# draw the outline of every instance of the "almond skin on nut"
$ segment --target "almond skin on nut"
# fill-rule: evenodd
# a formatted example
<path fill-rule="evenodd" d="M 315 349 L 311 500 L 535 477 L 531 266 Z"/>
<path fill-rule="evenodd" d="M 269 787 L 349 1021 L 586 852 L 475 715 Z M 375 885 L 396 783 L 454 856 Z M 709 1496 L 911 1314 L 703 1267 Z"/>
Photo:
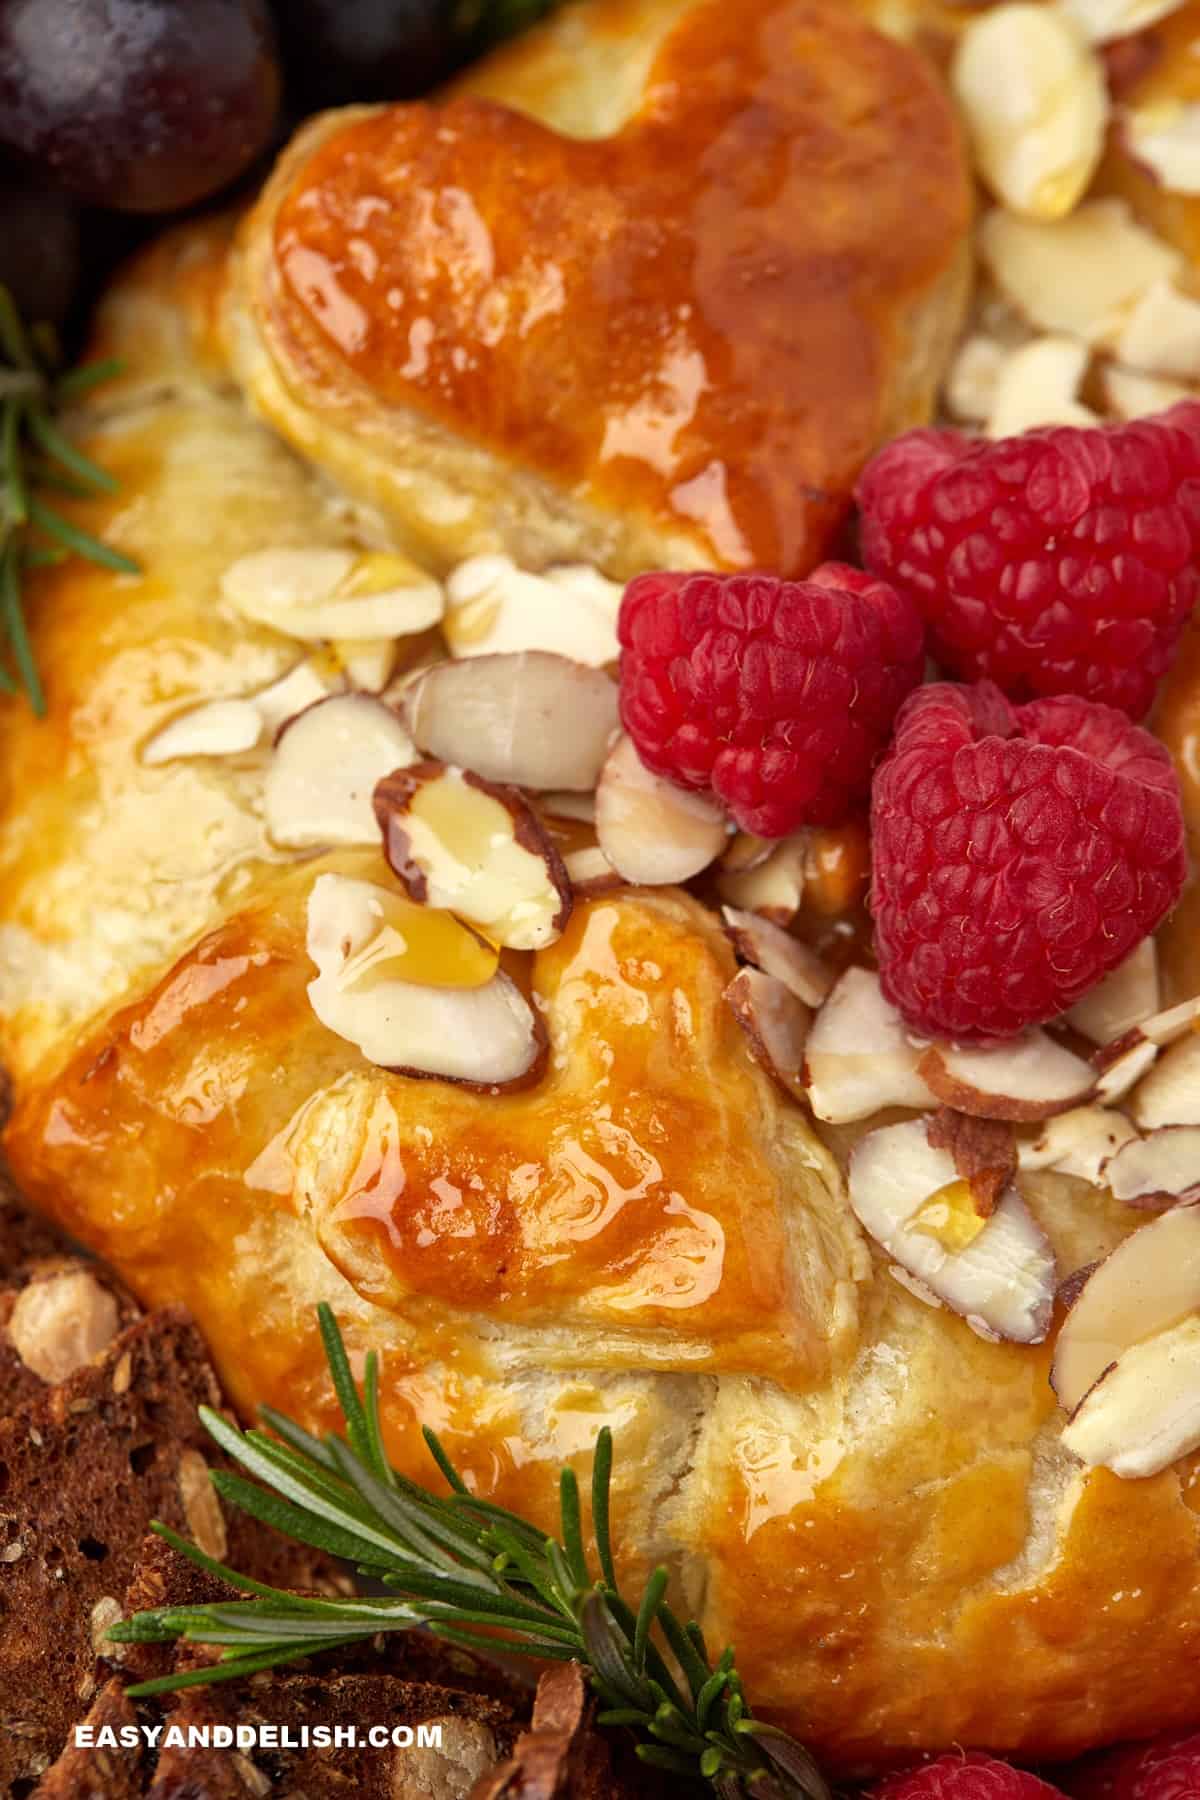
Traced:
<path fill-rule="evenodd" d="M 119 1310 L 113 1294 L 86 1269 L 67 1269 L 30 1281 L 18 1296 L 8 1322 L 8 1337 L 24 1364 L 48 1383 L 57 1384 L 106 1349 L 119 1329 Z"/>

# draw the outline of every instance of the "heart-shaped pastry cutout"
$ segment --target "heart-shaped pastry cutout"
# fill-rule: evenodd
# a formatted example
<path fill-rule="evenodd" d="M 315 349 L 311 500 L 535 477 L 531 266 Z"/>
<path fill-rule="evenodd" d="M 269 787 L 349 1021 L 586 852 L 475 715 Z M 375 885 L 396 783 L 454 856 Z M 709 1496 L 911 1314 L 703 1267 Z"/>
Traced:
<path fill-rule="evenodd" d="M 442 564 L 474 551 L 502 549 L 529 567 L 576 557 L 623 577 L 647 565 L 810 568 L 842 521 L 855 472 L 878 441 L 926 416 L 964 302 L 969 186 L 952 107 L 919 55 L 869 28 L 843 0 L 621 0 L 583 0 L 470 76 L 480 93 L 456 93 L 439 103 L 325 114 L 298 136 L 244 227 L 227 318 L 238 377 L 275 425 L 352 490 L 382 505 L 424 556 Z"/>

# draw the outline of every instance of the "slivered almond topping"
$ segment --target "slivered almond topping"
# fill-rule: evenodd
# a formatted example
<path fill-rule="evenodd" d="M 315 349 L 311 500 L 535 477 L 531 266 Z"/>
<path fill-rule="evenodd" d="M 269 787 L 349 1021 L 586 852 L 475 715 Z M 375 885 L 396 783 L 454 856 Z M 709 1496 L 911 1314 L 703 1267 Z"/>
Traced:
<path fill-rule="evenodd" d="M 1044 335 L 1011 352 L 1000 365 L 986 422 L 986 435 L 996 439 L 1018 434 L 1032 428 L 1051 425 L 1087 426 L 1099 423 L 1099 416 L 1076 398 L 1090 361 L 1087 346 L 1070 337 Z"/>
<path fill-rule="evenodd" d="M 1069 217 L 1051 224 L 1019 218 L 1001 208 L 992 209 L 979 228 L 979 250 L 996 283 L 1018 311 L 1038 330 L 1077 337 L 1089 344 L 1111 348 L 1138 299 L 1158 281 L 1173 278 L 1183 266 L 1179 253 L 1134 222 L 1126 204 L 1118 199 L 1096 199 L 1079 206 Z"/>
<path fill-rule="evenodd" d="M 440 584 L 404 557 L 388 552 L 289 547 L 256 552 L 239 559 L 226 570 L 221 581 L 222 597 L 244 617 L 300 640 L 395 638 L 415 634 L 440 623 L 445 605 Z"/>
<path fill-rule="evenodd" d="M 1200 1310 L 1200 1207 L 1176 1206 L 1134 1232 L 1095 1267 L 1078 1294 L 1059 1333 L 1051 1368 L 1051 1383 L 1062 1407 L 1072 1414 L 1102 1375 L 1126 1350 L 1166 1330 Z"/>
<path fill-rule="evenodd" d="M 331 645 L 332 653 L 353 689 L 375 694 L 381 693 L 387 686 L 397 662 L 398 647 L 394 637 L 335 639 Z"/>
<path fill-rule="evenodd" d="M 600 845 L 586 845 L 566 853 L 563 858 L 564 867 L 574 892 L 579 898 L 612 891 L 626 885 L 625 881 L 612 866 Z"/>
<path fill-rule="evenodd" d="M 1074 19 L 1093 42 L 1104 42 L 1125 37 L 1137 32 L 1180 9 L 1186 0 L 1060 0 L 1061 9 Z"/>
<path fill-rule="evenodd" d="M 938 1101 L 918 1070 L 921 1051 L 910 1042 L 898 1012 L 884 997 L 876 973 L 852 967 L 838 978 L 815 1018 L 805 1051 L 805 1078 L 810 1105 L 817 1118 L 834 1124 L 864 1119 L 888 1106 L 934 1108 Z"/>
<path fill-rule="evenodd" d="M 148 766 L 158 766 L 177 759 L 223 757 L 247 752 L 258 744 L 264 732 L 263 718 L 252 700 L 229 699 L 209 702 L 183 712 L 152 736 L 141 749 L 141 761 Z"/>
<path fill-rule="evenodd" d="M 1049 1328 L 1057 1279 L 1055 1260 L 1046 1238 L 1015 1189 L 1007 1188 L 990 1218 L 980 1221 L 966 1181 L 958 1175 L 951 1152 L 930 1144 L 925 1121 L 919 1119 L 869 1132 L 852 1150 L 849 1171 L 850 1202 L 861 1224 L 891 1258 L 981 1335 L 1026 1343 L 1042 1342 Z"/>
<path fill-rule="evenodd" d="M 624 589 L 587 565 L 562 566 L 537 574 L 524 571 L 503 555 L 482 555 L 461 564 L 448 579 L 444 634 L 454 657 L 536 650 L 555 653 L 589 666 L 599 667 L 616 660 L 620 652 L 615 623 Z"/>
<path fill-rule="evenodd" d="M 801 1070 L 805 1043 L 812 1015 L 810 1010 L 787 984 L 756 968 L 744 967 L 739 970 L 725 990 L 724 998 L 745 1033 L 754 1056 L 785 1092 L 798 1099 L 804 1098 Z"/>
<path fill-rule="evenodd" d="M 718 861 L 722 873 L 739 874 L 761 868 L 779 847 L 779 841 L 762 838 L 748 832 L 736 831 L 728 841 Z"/>
<path fill-rule="evenodd" d="M 32 1279 L 16 1297 L 8 1323 L 7 1335 L 23 1364 L 48 1383 L 57 1384 L 106 1349 L 119 1330 L 119 1313 L 115 1298 L 87 1269 L 66 1269 Z"/>
<path fill-rule="evenodd" d="M 1108 1105 L 1125 1097 L 1153 1067 L 1161 1051 L 1200 1028 L 1200 997 L 1194 997 L 1143 1019 L 1141 1023 L 1095 1052 L 1093 1061 L 1099 1073 L 1094 1097 Z"/>
<path fill-rule="evenodd" d="M 1056 220 L 1071 211 L 1088 186 L 1102 156 L 1109 101 L 1102 68 L 1079 25 L 1061 13 L 1040 5 L 1015 3 L 997 6 L 971 22 L 961 37 L 951 70 L 951 84 L 964 114 L 978 168 L 989 187 L 1013 211 L 1041 220 Z"/>
<path fill-rule="evenodd" d="M 1200 1199 L 1200 1126 L 1165 1126 L 1142 1138 L 1134 1138 L 1119 1148 L 1104 1164 L 1101 1175 L 1115 1197 L 1133 1206 L 1146 1208 L 1172 1206 L 1182 1201 Z"/>
<path fill-rule="evenodd" d="M 833 984 L 834 976 L 816 953 L 781 927 L 753 913 L 726 906 L 721 909 L 726 931 L 739 957 L 780 981 L 808 1006 L 814 1008 L 822 1005 Z"/>
<path fill-rule="evenodd" d="M 1147 937 L 1123 963 L 1102 980 L 1065 1015 L 1067 1022 L 1094 1043 L 1104 1044 L 1119 1038 L 1141 1021 L 1155 1014 L 1159 1006 L 1159 983 L 1156 946 L 1153 937 Z"/>
<path fill-rule="evenodd" d="M 1181 101 L 1125 110 L 1122 121 L 1124 141 L 1132 157 L 1150 171 L 1161 186 L 1171 193 L 1183 195 L 1200 195 L 1200 104 Z"/>
<path fill-rule="evenodd" d="M 539 809 L 545 816 L 587 824 L 595 824 L 595 794 L 578 792 L 543 793 L 539 799 Z"/>
<path fill-rule="evenodd" d="M 290 721 L 280 736 L 264 785 L 264 814 L 268 832 L 275 842 L 289 848 L 307 848 L 330 844 L 370 844 L 379 841 L 372 796 L 382 777 L 415 761 L 415 750 L 397 715 L 381 700 L 364 694 L 341 694 L 321 700 Z"/>
<path fill-rule="evenodd" d="M 944 397 L 950 412 L 961 421 L 981 424 L 992 412 L 1001 371 L 1011 354 L 1010 346 L 985 333 L 975 333 L 965 339 L 959 348 L 943 386 Z"/>
<path fill-rule="evenodd" d="M 1110 364 L 1101 373 L 1101 386 L 1106 410 L 1118 420 L 1127 421 L 1161 412 L 1182 400 L 1192 397 L 1192 390 L 1185 384 Z"/>
<path fill-rule="evenodd" d="M 1124 1479 L 1149 1478 L 1200 1447 L 1200 1317 L 1191 1316 L 1146 1341 L 1130 1346 L 1107 1368 L 1076 1409 L 1062 1434 L 1062 1445 L 1091 1467 L 1103 1466 Z"/>
<path fill-rule="evenodd" d="M 414 901 L 455 912 L 480 927 L 493 942 L 518 950 L 539 950 L 559 937 L 572 908 L 571 886 L 562 860 L 536 814 L 516 788 L 484 781 L 481 777 L 440 763 L 425 762 L 387 774 L 375 788 L 374 806 L 388 862 Z"/>
<path fill-rule="evenodd" d="M 1134 1091 L 1131 1106 L 1136 1123 L 1145 1131 L 1172 1125 L 1200 1125 L 1200 1035 L 1190 1033 L 1163 1052 L 1152 1069 L 1144 1076 Z"/>
<path fill-rule="evenodd" d="M 1118 360 L 1132 369 L 1155 375 L 1193 379 L 1200 378 L 1200 303 L 1181 292 L 1171 281 L 1159 281 L 1141 296 L 1126 322 L 1115 345 Z M 1200 149 L 1199 133 L 1196 146 Z"/>
<path fill-rule="evenodd" d="M 278 679 L 248 698 L 259 712 L 266 734 L 274 739 L 282 726 L 317 702 L 340 690 L 344 685 L 332 659 L 327 654 L 319 653 L 308 657 L 296 664 Z"/>
<path fill-rule="evenodd" d="M 939 1044 L 932 1045 L 920 1056 L 919 1073 L 939 1099 L 956 1109 L 975 1116 L 1016 1122 L 1043 1119 L 1073 1108 L 1091 1096 L 1096 1080 L 1092 1068 L 1038 1029 L 1012 1042 L 990 1048 L 961 1048 Z"/>
<path fill-rule="evenodd" d="M 1137 1137 L 1137 1131 L 1123 1113 L 1090 1104 L 1058 1115 L 1045 1122 L 1037 1136 L 1019 1146 L 1019 1166 L 1030 1171 L 1049 1169 L 1081 1178 L 1097 1186 L 1107 1185 L 1101 1172 L 1105 1163 L 1125 1144 Z"/>
<path fill-rule="evenodd" d="M 621 735 L 605 761 L 596 790 L 596 828 L 599 845 L 611 864 L 628 881 L 644 885 L 663 885 L 686 881 L 712 863 L 727 840 L 725 815 L 707 798 L 675 786 L 645 768 L 631 739 Z"/>
<path fill-rule="evenodd" d="M 737 908 L 754 912 L 781 925 L 787 925 L 795 918 L 804 895 L 808 869 L 809 833 L 802 831 L 774 845 L 764 860 L 757 856 L 740 868 L 723 866 L 717 880 L 717 888 L 722 900 Z M 732 854 L 739 839 L 730 840 L 729 850 Z"/>
<path fill-rule="evenodd" d="M 536 790 L 587 791 L 595 787 L 617 725 L 617 686 L 605 673 L 555 654 L 532 651 L 474 657 L 465 661 L 439 663 L 423 671 L 405 690 L 402 712 L 415 743 L 431 758 L 472 770 L 485 778 Z"/>
<path fill-rule="evenodd" d="M 368 1061 L 402 1074 L 443 1079 L 490 1091 L 529 1083 L 539 1075 L 548 1046 L 541 1020 L 509 977 L 497 968 L 478 985 L 447 985 L 448 964 L 455 975 L 471 965 L 475 935 L 452 916 L 410 903 L 376 884 L 328 873 L 318 877 L 309 893 L 307 951 L 319 973 L 307 989 L 312 1008 L 324 1026 L 357 1046 Z M 418 931 L 441 934 L 440 946 L 414 934 Z M 447 959 L 447 934 L 459 936 Z M 410 978 L 420 969 L 423 980 Z"/>
<path fill-rule="evenodd" d="M 967 1186 L 969 1201 L 980 1218 L 989 1218 L 1017 1171 L 1017 1153 L 1015 1135 L 1010 1125 L 997 1121 L 972 1117 L 942 1106 L 926 1123 L 927 1136 L 931 1147 L 948 1150 L 952 1157 L 957 1174 Z"/>

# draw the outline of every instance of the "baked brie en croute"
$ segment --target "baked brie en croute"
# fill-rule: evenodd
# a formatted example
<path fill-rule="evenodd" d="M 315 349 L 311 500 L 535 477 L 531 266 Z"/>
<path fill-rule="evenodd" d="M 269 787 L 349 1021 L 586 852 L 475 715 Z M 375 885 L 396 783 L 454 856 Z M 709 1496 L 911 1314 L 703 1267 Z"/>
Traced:
<path fill-rule="evenodd" d="M 663 1561 L 712 1642 L 734 1639 L 748 1691 L 838 1770 L 965 1741 L 1049 1757 L 1190 1718 L 1200 1623 L 1193 1462 L 1127 1482 L 1070 1451 L 1051 1375 L 1053 1283 L 1122 1244 L 1142 1215 L 1052 1165 L 1023 1170 L 957 1285 L 927 1246 L 890 1255 L 921 1196 L 869 1191 L 871 1084 L 886 1072 L 896 1107 L 934 1104 L 917 1058 L 886 1023 L 849 1042 L 831 994 L 820 1017 L 822 1127 L 763 1067 L 828 999 L 820 971 L 736 907 L 725 923 L 761 970 L 744 980 L 720 914 L 677 888 L 624 886 L 615 867 L 690 875 L 722 847 L 711 811 L 608 746 L 614 703 L 603 657 L 505 641 L 502 666 L 437 633 L 441 575 L 468 556 L 508 554 L 524 571 L 588 562 L 557 591 L 561 620 L 586 585 L 592 647 L 610 581 L 651 564 L 809 568 L 843 518 L 855 470 L 880 437 L 926 416 L 962 303 L 968 182 L 947 100 L 915 53 L 875 36 L 841 0 L 585 1 L 480 69 L 445 106 L 365 110 L 307 126 L 229 246 L 221 224 L 195 226 L 155 247 L 106 297 L 96 347 L 126 364 L 82 416 L 83 440 L 121 484 L 78 516 L 141 562 L 140 578 L 73 563 L 38 574 L 32 614 L 50 717 L 0 708 L 0 1046 L 15 1086 L 6 1150 L 24 1190 L 149 1301 L 189 1305 L 240 1408 L 271 1402 L 314 1429 L 336 1420 L 313 1307 L 332 1304 L 356 1364 L 377 1348 L 387 1445 L 401 1469 L 430 1477 L 419 1426 L 433 1424 L 478 1489 L 550 1521 L 559 1464 L 585 1466 L 602 1423 L 618 1438 L 615 1533 L 631 1575 Z M 462 818 L 485 816 L 505 848 L 503 893 L 466 883 L 453 846 Z M 905 1124 L 898 1170 L 954 1170 L 952 1152 Z M 1023 1256 L 1028 1288 L 1006 1307 L 985 1250 Z M 742 882 L 763 865 L 757 847 L 723 851 Z M 845 1111 L 847 1068 L 869 1100 Z"/>

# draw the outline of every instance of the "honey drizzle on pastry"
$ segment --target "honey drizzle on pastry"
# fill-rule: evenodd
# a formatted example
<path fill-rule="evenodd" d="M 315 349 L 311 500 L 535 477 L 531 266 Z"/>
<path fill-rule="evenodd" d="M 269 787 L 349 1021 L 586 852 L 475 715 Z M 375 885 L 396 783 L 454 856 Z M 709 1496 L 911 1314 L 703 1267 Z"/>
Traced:
<path fill-rule="evenodd" d="M 293 163 L 275 213 L 262 328 L 284 379 L 321 418 L 368 402 L 379 414 L 406 405 L 608 507 L 649 514 L 719 567 L 771 566 L 786 573 L 811 567 L 841 521 L 853 476 L 871 446 L 911 414 L 916 395 L 891 393 L 887 369 L 905 355 L 905 309 L 936 276 L 968 218 L 967 184 L 947 177 L 960 155 L 955 119 L 929 73 L 889 39 L 864 32 L 852 9 L 791 0 L 740 8 L 709 0 L 678 20 L 648 73 L 639 112 L 613 136 L 575 140 L 488 98 L 459 93 L 440 105 L 395 108 L 310 127 L 311 154 Z M 622 7 L 611 0 L 596 29 L 622 31 Z"/>

